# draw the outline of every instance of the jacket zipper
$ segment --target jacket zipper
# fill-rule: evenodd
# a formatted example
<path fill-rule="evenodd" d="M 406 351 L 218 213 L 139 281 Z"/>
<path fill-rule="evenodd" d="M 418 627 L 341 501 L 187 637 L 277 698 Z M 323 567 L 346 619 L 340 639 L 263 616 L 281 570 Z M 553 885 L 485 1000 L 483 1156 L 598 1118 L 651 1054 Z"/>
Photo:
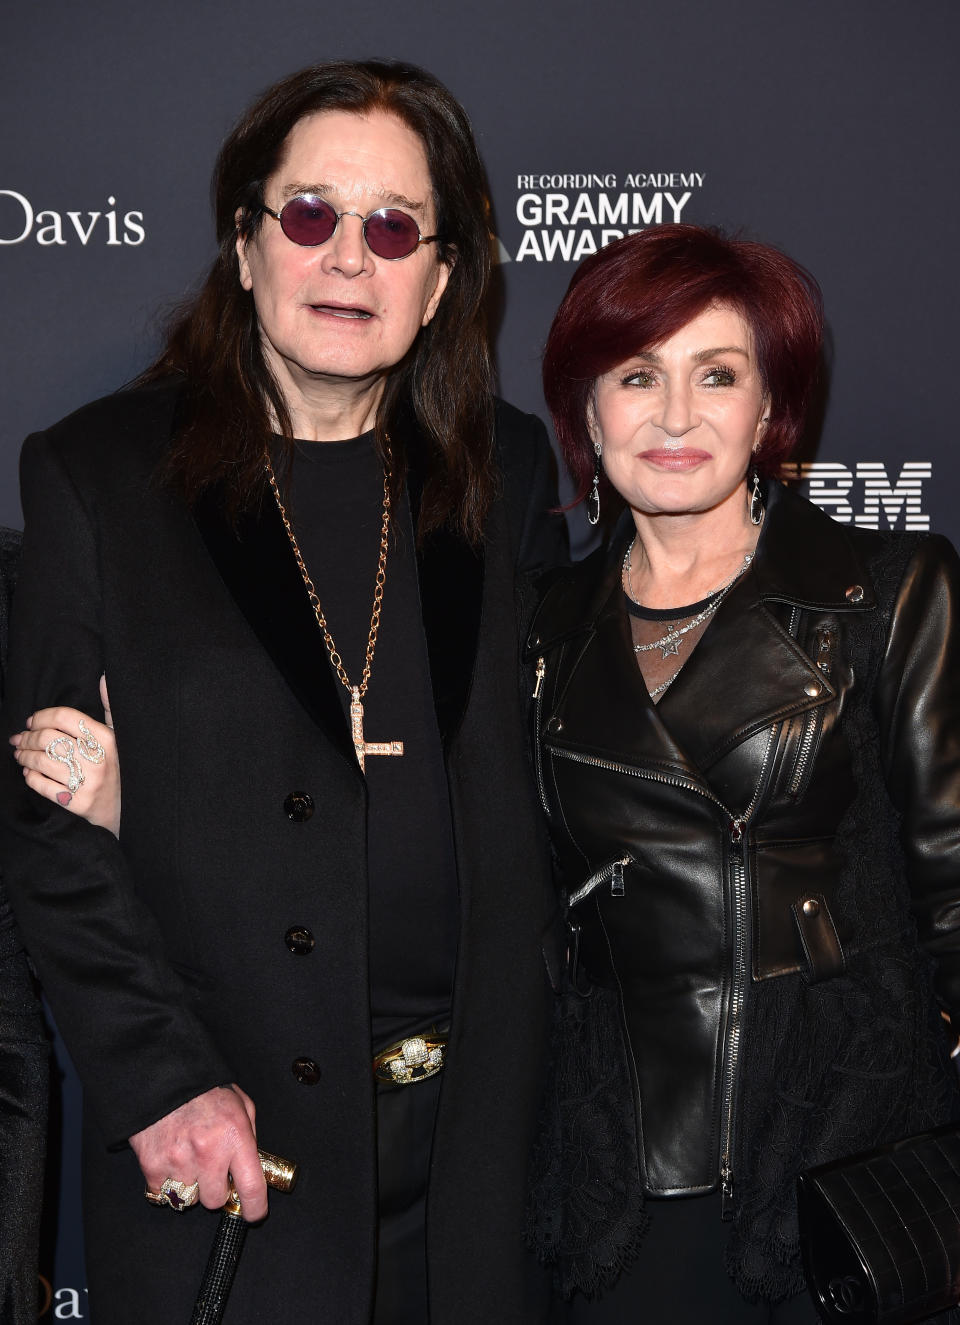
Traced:
<path fill-rule="evenodd" d="M 807 714 L 792 778 L 788 788 L 788 794 L 796 800 L 806 788 L 808 768 L 823 723 L 823 710 L 821 705 Z M 819 630 L 816 637 L 817 647 L 816 665 L 825 677 L 829 677 L 832 659 L 833 633 L 831 629 L 826 627 Z"/>
<path fill-rule="evenodd" d="M 609 879 L 611 896 L 620 898 L 625 892 L 623 870 L 633 862 L 632 856 L 627 854 L 608 863 L 592 875 L 571 894 L 567 901 L 569 907 L 577 905 Z"/>
<path fill-rule="evenodd" d="M 726 1041 L 721 1117 L 721 1131 L 724 1147 L 720 1160 L 721 1218 L 727 1222 L 733 1218 L 734 1176 L 733 1170 L 734 1109 L 741 1045 L 743 1014 L 746 1000 L 747 972 L 748 881 L 744 849 L 746 827 L 756 808 L 763 790 L 767 770 L 776 740 L 777 726 L 771 726 L 752 800 L 741 818 L 730 824 L 731 874 L 734 913 L 733 974 Z"/>
<path fill-rule="evenodd" d="M 761 796 L 777 732 L 776 724 L 770 729 L 758 779 L 749 805 L 741 815 L 736 815 L 708 789 L 691 780 L 649 771 L 570 751 L 554 750 L 554 755 L 644 779 L 691 790 L 711 801 L 726 814 L 731 851 L 732 894 L 734 915 L 733 969 L 727 1028 L 724 1047 L 720 1134 L 723 1140 L 719 1169 L 722 1219 L 729 1220 L 733 1214 L 734 1176 L 732 1165 L 734 1133 L 734 1106 L 740 1054 L 743 1013 L 746 999 L 747 874 L 744 856 L 744 840 L 747 827 Z"/>
<path fill-rule="evenodd" d="M 532 694 L 533 700 L 539 700 L 546 669 L 545 658 L 541 656 L 537 659 L 535 675 L 535 686 Z"/>
<path fill-rule="evenodd" d="M 735 815 L 708 789 L 692 780 L 676 775 L 668 775 L 641 769 L 598 757 L 586 755 L 577 752 L 554 748 L 552 752 L 555 757 L 560 757 L 638 778 L 693 791 L 709 800 L 725 813 L 731 828 L 736 824 L 742 825 L 746 820 Z"/>
<path fill-rule="evenodd" d="M 534 725 L 534 759 L 538 790 L 542 809 L 547 819 L 551 818 L 550 808 L 546 796 L 543 775 L 543 758 L 541 750 L 540 730 L 543 684 L 546 672 L 546 664 L 544 655 L 537 658 L 535 674 L 535 685 L 531 696 L 535 702 Z"/>
<path fill-rule="evenodd" d="M 746 967 L 744 924 L 746 908 L 746 872 L 743 850 L 743 825 L 732 824 L 730 831 L 730 858 L 735 924 L 733 946 L 733 979 L 730 999 L 723 1078 L 721 1113 L 721 1135 L 724 1140 L 720 1163 L 721 1218 L 728 1222 L 733 1216 L 734 1175 L 732 1166 L 733 1142 L 734 1095 L 741 1044 L 742 1015 L 745 1001 Z"/>

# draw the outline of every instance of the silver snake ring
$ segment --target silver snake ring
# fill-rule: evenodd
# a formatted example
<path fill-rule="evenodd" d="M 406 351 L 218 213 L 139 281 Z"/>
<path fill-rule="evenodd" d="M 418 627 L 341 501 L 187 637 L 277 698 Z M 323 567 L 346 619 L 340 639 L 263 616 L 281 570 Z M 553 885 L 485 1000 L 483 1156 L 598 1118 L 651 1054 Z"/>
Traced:
<path fill-rule="evenodd" d="M 61 736 L 53 739 L 46 747 L 46 753 L 53 761 L 62 763 L 66 766 L 69 774 L 67 785 L 68 789 L 71 793 L 76 793 L 84 781 L 84 775 L 75 757 L 76 747 L 72 738 Z"/>

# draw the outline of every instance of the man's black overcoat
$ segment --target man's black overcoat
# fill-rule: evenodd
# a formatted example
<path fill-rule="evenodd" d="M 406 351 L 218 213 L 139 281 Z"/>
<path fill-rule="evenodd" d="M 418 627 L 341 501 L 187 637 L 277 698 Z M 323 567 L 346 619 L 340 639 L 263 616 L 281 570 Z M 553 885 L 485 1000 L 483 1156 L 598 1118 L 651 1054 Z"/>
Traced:
<path fill-rule="evenodd" d="M 232 1325 L 312 1321 L 367 1325 L 376 1224 L 375 1125 L 369 1046 L 365 783 L 356 763 L 334 676 L 277 514 L 267 502 L 236 538 L 209 500 L 193 516 L 155 478 L 175 417 L 176 386 L 156 386 L 106 397 L 26 442 L 22 466 L 25 545 L 10 664 L 6 728 L 16 731 L 35 707 L 64 702 L 97 714 L 99 674 L 108 678 L 121 764 L 123 800 L 121 840 L 27 791 L 12 760 L 4 770 L 5 868 L 16 911 L 85 1089 L 85 1200 L 91 1318 L 97 1325 L 188 1321 L 217 1219 L 199 1208 L 182 1214 L 149 1206 L 127 1137 L 213 1085 L 237 1081 L 257 1103 L 260 1144 L 300 1162 L 297 1191 L 272 1197 L 268 1221 L 251 1231 L 227 1314 Z M 560 516 L 549 517 L 551 457 L 542 424 L 500 405 L 497 430 L 503 480 L 479 557 L 452 535 L 432 536 L 419 559 L 422 612 L 449 784 L 460 892 L 460 926 L 450 1051 L 442 1085 L 427 1203 L 432 1325 L 523 1325 L 540 1319 L 543 1281 L 521 1244 L 524 1171 L 536 1110 L 546 1014 L 539 942 L 550 908 L 550 888 L 521 715 L 514 573 L 558 555 Z M 292 822 L 283 805 L 291 792 L 308 792 L 317 808 L 308 821 Z M 317 940 L 309 956 L 292 955 L 283 938 L 291 926 L 306 926 Z M 319 1065 L 319 1081 L 304 1085 L 291 1068 L 302 1057 Z"/>

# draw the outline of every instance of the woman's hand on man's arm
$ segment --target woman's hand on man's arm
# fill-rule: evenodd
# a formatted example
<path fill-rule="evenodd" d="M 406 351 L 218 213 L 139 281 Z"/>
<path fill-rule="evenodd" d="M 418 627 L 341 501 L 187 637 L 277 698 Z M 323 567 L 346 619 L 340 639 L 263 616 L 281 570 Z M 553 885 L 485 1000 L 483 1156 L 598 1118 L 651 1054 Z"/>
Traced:
<path fill-rule="evenodd" d="M 100 691 L 104 714 L 103 723 L 76 709 L 61 706 L 37 711 L 27 719 L 27 728 L 11 737 L 10 742 L 27 784 L 36 793 L 118 836 L 121 812 L 121 788 L 118 756 L 105 677 L 100 678 Z"/>

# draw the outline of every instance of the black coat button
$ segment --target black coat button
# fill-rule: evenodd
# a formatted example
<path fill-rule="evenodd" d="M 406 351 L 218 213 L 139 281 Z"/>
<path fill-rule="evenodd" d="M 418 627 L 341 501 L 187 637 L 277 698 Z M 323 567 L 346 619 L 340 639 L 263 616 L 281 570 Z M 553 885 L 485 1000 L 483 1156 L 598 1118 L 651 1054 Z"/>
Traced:
<path fill-rule="evenodd" d="M 310 930 L 301 926 L 293 926 L 285 933 L 285 942 L 290 952 L 296 955 L 307 955 L 312 951 L 315 945 L 315 939 Z"/>
<path fill-rule="evenodd" d="M 314 1085 L 318 1083 L 321 1075 L 320 1070 L 316 1062 L 309 1058 L 296 1058 L 292 1065 L 292 1070 L 295 1077 L 300 1084 L 309 1085 Z"/>
<path fill-rule="evenodd" d="M 563 727 L 562 720 L 558 717 L 554 716 L 549 719 L 546 729 L 548 733 L 555 735 L 560 733 Z"/>
<path fill-rule="evenodd" d="M 292 792 L 285 798 L 283 808 L 288 818 L 293 822 L 301 823 L 310 819 L 314 812 L 314 802 L 311 796 L 305 792 Z"/>

